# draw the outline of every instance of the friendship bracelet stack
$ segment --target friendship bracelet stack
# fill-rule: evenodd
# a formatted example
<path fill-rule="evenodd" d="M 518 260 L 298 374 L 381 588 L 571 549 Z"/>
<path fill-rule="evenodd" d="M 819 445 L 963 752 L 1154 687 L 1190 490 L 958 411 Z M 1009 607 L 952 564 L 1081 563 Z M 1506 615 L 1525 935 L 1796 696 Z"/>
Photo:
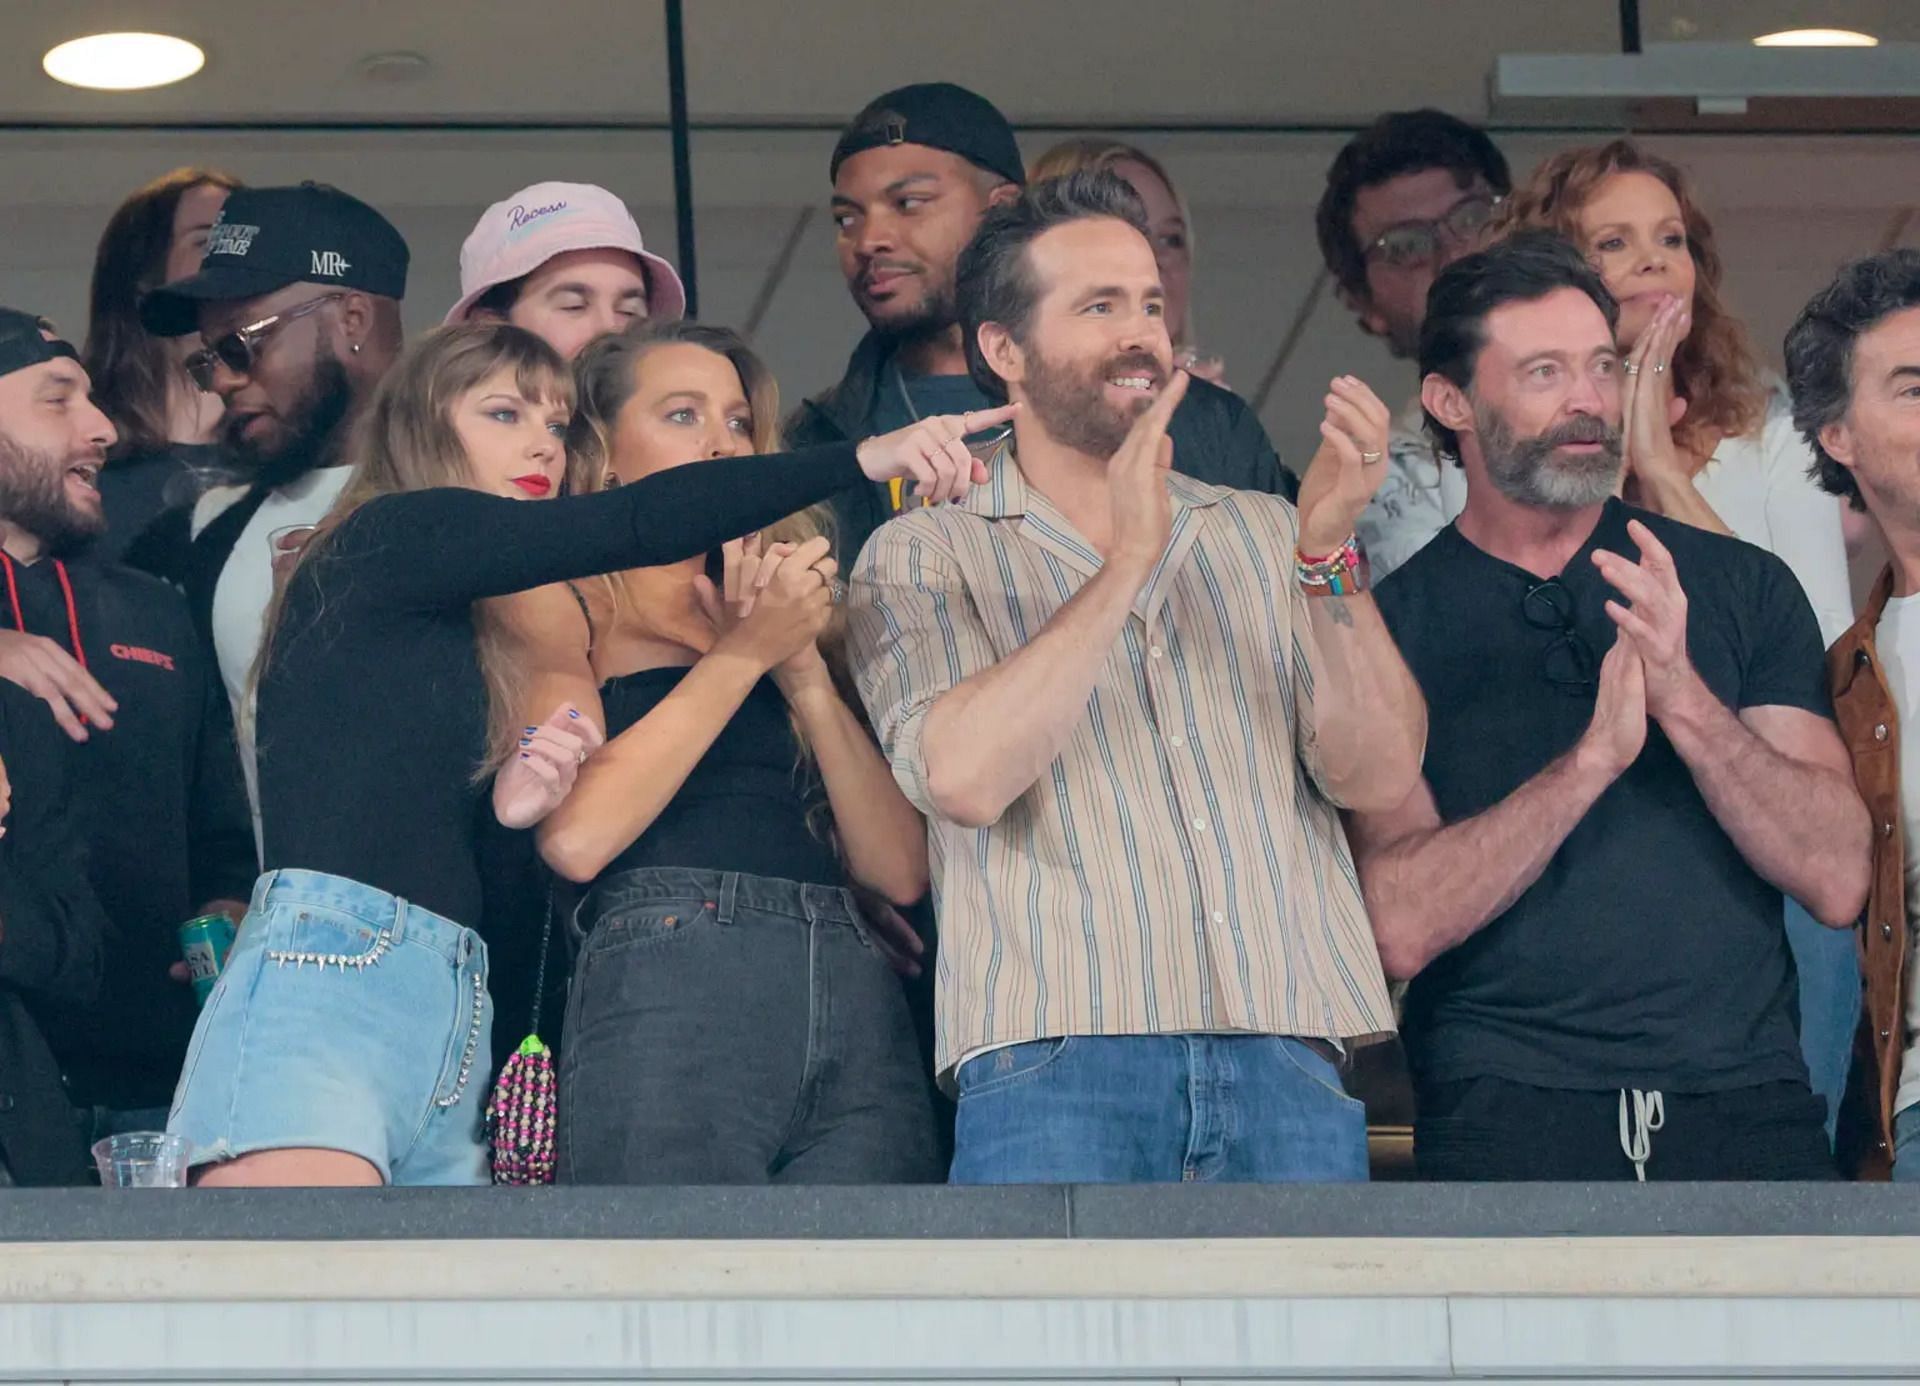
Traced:
<path fill-rule="evenodd" d="M 1356 535 L 1350 534 L 1337 549 L 1325 557 L 1311 558 L 1296 548 L 1296 577 L 1306 596 L 1344 596 L 1356 594 L 1362 590 L 1360 575 L 1360 552 Z"/>

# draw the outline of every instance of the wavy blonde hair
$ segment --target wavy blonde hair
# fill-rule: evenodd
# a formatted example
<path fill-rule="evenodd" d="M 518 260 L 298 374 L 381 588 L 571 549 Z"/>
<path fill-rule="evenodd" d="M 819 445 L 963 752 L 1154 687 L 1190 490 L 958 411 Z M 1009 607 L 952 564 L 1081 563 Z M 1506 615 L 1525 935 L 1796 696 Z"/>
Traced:
<path fill-rule="evenodd" d="M 1129 161 L 1140 164 L 1157 176 L 1172 196 L 1184 224 L 1189 258 L 1197 256 L 1197 243 L 1194 222 L 1188 202 L 1162 163 L 1138 146 L 1100 136 L 1076 136 L 1059 142 L 1043 153 L 1029 171 L 1029 184 L 1067 176 L 1085 170 L 1099 170 L 1117 173 L 1116 164 Z M 1178 349 L 1190 345 L 1195 336 L 1192 321 L 1193 309 L 1190 301 L 1187 306 L 1187 320 L 1180 324 L 1180 337 L 1172 344 Z"/>
<path fill-rule="evenodd" d="M 770 369 L 739 334 L 730 329 L 685 320 L 644 322 L 622 333 L 604 336 L 589 344 L 574 361 L 578 403 L 568 441 L 570 466 L 575 460 L 594 483 L 611 474 L 619 416 L 639 390 L 646 357 L 658 347 L 681 344 L 697 346 L 726 358 L 739 376 L 752 416 L 751 440 L 755 454 L 768 455 L 780 452 L 778 384 Z M 767 542 L 801 543 L 822 535 L 833 537 L 832 512 L 825 504 L 799 511 L 760 531 Z M 616 577 L 606 576 L 604 600 L 616 619 L 632 616 Z M 838 631 L 838 613 L 831 631 Z"/>
<path fill-rule="evenodd" d="M 1711 430 L 1730 437 L 1745 436 L 1762 426 L 1767 408 L 1767 391 L 1745 329 L 1727 310 L 1720 296 L 1723 268 L 1713 228 L 1680 167 L 1624 138 L 1561 152 L 1542 162 L 1504 203 L 1494 233 L 1498 237 L 1519 228 L 1536 227 L 1556 231 L 1584 251 L 1579 225 L 1579 214 L 1604 180 L 1618 173 L 1639 172 L 1659 179 L 1672 193 L 1681 210 L 1688 250 L 1696 270 L 1692 328 L 1672 359 L 1675 391 L 1689 403 L 1681 429 L 1688 432 Z"/>
<path fill-rule="evenodd" d="M 326 560 L 337 531 L 363 504 L 385 495 L 442 487 L 474 485 L 474 474 L 452 417 L 461 398 L 497 373 L 510 370 L 523 397 L 573 408 L 575 384 L 565 362 L 538 336 L 509 324 L 487 321 L 436 328 L 409 345 L 383 379 L 353 429 L 347 453 L 353 469 L 342 492 L 300 553 L 295 569 L 277 584 L 266 614 L 263 639 L 250 676 L 250 687 L 257 687 L 283 622 L 286 593 L 295 573 Z M 474 778 L 481 780 L 515 751 L 523 677 L 511 650 L 511 642 L 489 599 L 473 603 L 476 649 L 488 696 L 488 748 Z M 569 452 L 563 491 L 588 490 L 588 473 Z"/>
<path fill-rule="evenodd" d="M 609 475 L 617 447 L 618 417 L 640 389 L 647 356 L 659 347 L 676 344 L 696 345 L 725 358 L 737 371 L 752 414 L 751 440 L 755 454 L 766 456 L 781 451 L 779 393 L 773 372 L 736 331 L 722 327 L 681 320 L 643 322 L 623 333 L 597 338 L 574 361 L 578 403 L 569 439 L 569 455 L 596 479 Z M 818 536 L 834 537 L 831 508 L 823 504 L 801 510 L 760 530 L 765 542 L 803 543 Z M 818 643 L 831 676 L 850 708 L 862 707 L 845 656 L 843 610 L 838 607 Z M 647 614 L 634 608 L 617 574 L 593 580 L 586 603 L 607 614 L 609 625 L 645 621 Z M 809 828 L 840 851 L 825 795 L 808 815 Z M 815 771 L 812 749 L 797 719 L 789 718 L 800 753 L 796 773 Z"/>

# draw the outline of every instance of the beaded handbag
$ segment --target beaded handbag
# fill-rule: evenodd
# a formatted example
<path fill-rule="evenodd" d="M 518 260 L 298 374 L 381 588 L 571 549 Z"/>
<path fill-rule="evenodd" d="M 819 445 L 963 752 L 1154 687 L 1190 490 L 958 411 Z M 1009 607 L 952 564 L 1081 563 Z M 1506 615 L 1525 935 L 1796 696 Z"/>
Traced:
<path fill-rule="evenodd" d="M 555 1182 L 557 1121 L 557 1083 L 552 1051 L 538 1034 L 552 928 L 553 904 L 550 894 L 542 934 L 529 1035 L 503 1065 L 493 1087 L 486 1118 L 493 1182 L 498 1185 L 541 1185 Z"/>

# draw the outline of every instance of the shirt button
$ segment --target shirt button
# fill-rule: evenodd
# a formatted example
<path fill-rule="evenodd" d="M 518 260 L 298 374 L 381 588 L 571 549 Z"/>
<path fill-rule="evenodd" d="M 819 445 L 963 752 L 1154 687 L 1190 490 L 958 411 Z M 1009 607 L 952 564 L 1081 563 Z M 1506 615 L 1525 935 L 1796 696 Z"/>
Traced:
<path fill-rule="evenodd" d="M 1157 660 L 1163 658 L 1163 649 L 1156 645 L 1149 648 L 1149 653 L 1151 658 Z"/>
<path fill-rule="evenodd" d="M 1173 748 L 1178 749 L 1183 747 L 1185 743 L 1183 736 L 1176 734 L 1170 738 L 1169 743 Z"/>
<path fill-rule="evenodd" d="M 1894 829 L 1894 826 L 1891 821 L 1886 821 L 1881 825 L 1881 830 L 1883 838 L 1891 838 Z"/>
<path fill-rule="evenodd" d="M 1209 827 L 1208 822 L 1203 818 L 1196 818 L 1193 822 L 1193 827 L 1196 832 L 1205 833 Z"/>
<path fill-rule="evenodd" d="M 1227 921 L 1224 912 L 1218 911 L 1214 911 L 1211 917 L 1213 922 L 1217 924 L 1223 924 Z"/>
<path fill-rule="evenodd" d="M 1885 723 L 1875 725 L 1874 732 L 1875 740 L 1884 742 L 1888 739 L 1889 729 Z"/>
<path fill-rule="evenodd" d="M 1881 927 L 1883 937 L 1889 939 L 1893 937 L 1893 929 L 1890 923 L 1882 922 Z"/>

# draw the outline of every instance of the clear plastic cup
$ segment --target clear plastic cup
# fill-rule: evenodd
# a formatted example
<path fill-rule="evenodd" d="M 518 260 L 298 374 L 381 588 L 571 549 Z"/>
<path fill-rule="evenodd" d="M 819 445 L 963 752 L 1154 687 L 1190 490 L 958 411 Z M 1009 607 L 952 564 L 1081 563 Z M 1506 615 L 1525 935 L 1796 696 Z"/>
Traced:
<path fill-rule="evenodd" d="M 99 1172 L 102 1186 L 110 1188 L 177 1188 L 186 1187 L 191 1147 L 184 1137 L 163 1132 L 131 1132 L 108 1137 L 97 1142 L 91 1147 Z"/>

